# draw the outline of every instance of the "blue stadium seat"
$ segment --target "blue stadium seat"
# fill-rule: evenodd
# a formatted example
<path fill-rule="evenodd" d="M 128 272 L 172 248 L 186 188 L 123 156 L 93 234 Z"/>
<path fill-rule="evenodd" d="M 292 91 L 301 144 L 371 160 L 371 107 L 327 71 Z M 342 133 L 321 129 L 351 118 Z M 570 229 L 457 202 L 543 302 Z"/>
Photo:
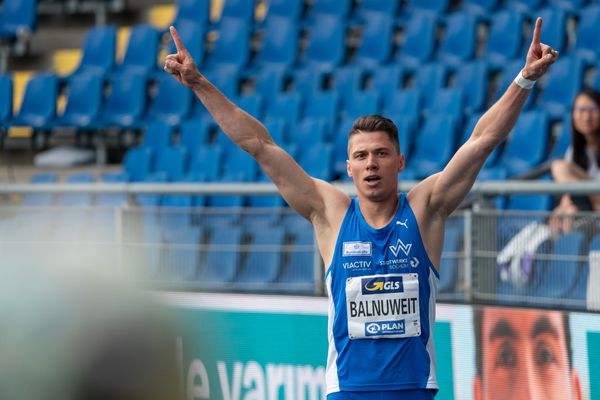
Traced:
<path fill-rule="evenodd" d="M 314 118 L 321 119 L 327 124 L 326 128 L 330 133 L 336 125 L 340 104 L 340 97 L 338 93 L 334 91 L 327 92 L 322 92 L 316 93 L 310 97 L 310 101 L 306 102 L 304 112 L 304 118 Z"/>
<path fill-rule="evenodd" d="M 555 50 L 561 53 L 565 50 L 567 42 L 567 12 L 558 8 L 547 7 L 536 12 L 537 15 L 542 18 L 543 22 L 541 34 L 541 41 L 546 44 L 551 46 Z M 523 54 L 527 54 L 530 44 L 526 40 L 523 47 Z M 535 18 L 532 22 L 535 27 Z"/>
<path fill-rule="evenodd" d="M 406 24 L 405 29 L 405 36 L 403 44 L 399 49 L 395 60 L 406 69 L 412 71 L 417 70 L 421 64 L 428 62 L 432 58 L 436 40 L 436 20 L 435 16 L 426 14 L 419 13 L 411 17 Z"/>
<path fill-rule="evenodd" d="M 161 198 L 161 194 L 151 193 L 143 193 L 141 194 L 135 194 L 134 199 L 136 204 L 142 207 L 151 208 L 156 208 L 160 206 Z M 136 183 L 145 184 L 161 184 L 166 183 L 166 176 L 163 174 L 148 174 L 142 180 Z"/>
<path fill-rule="evenodd" d="M 311 147 L 311 145 L 324 144 L 329 136 L 326 122 L 321 119 L 307 118 L 295 125 L 290 131 L 288 138 L 289 138 L 289 142 L 297 145 L 301 148 Z"/>
<path fill-rule="evenodd" d="M 16 39 L 21 34 L 24 32 L 32 32 L 36 30 L 37 26 L 37 0 L 11 0 L 3 2 L 3 6 L 0 10 L 0 38 Z"/>
<path fill-rule="evenodd" d="M 401 0 L 362 0 L 358 5 L 356 13 L 364 19 L 369 18 L 374 15 L 383 15 L 391 17 L 398 15 L 401 5 Z"/>
<path fill-rule="evenodd" d="M 161 151 L 161 150 L 170 146 L 172 142 L 173 128 L 166 123 L 161 121 L 154 121 L 147 125 L 144 134 L 141 146 L 151 149 L 152 154 L 156 154 Z"/>
<path fill-rule="evenodd" d="M 398 136 L 400 148 L 401 153 L 404 155 L 405 159 L 410 159 L 414 142 L 415 132 L 416 128 L 416 124 L 412 117 L 403 115 L 393 115 L 387 115 L 396 124 L 398 131 Z"/>
<path fill-rule="evenodd" d="M 179 138 L 179 145 L 183 147 L 187 150 L 191 157 L 203 147 L 206 146 L 209 140 L 210 130 L 210 125 L 198 119 L 191 119 L 183 121 L 180 127 Z"/>
<path fill-rule="evenodd" d="M 201 25 L 189 20 L 180 20 L 175 26 L 187 50 L 197 66 L 202 66 L 205 58 L 204 52 L 205 42 L 205 33 Z M 169 43 L 168 52 L 172 54 L 178 53 L 173 39 L 169 37 Z"/>
<path fill-rule="evenodd" d="M 156 69 L 158 55 L 159 33 L 155 28 L 149 25 L 136 25 L 131 30 L 123 60 L 116 65 L 116 71 L 132 71 L 147 76 Z"/>
<path fill-rule="evenodd" d="M 369 91 L 367 92 L 356 92 L 353 94 L 342 97 L 341 106 L 341 113 L 342 119 L 348 119 L 353 120 L 363 115 L 379 114 L 381 107 L 381 99 L 378 92 L 374 91 Z"/>
<path fill-rule="evenodd" d="M 469 14 L 455 13 L 447 17 L 444 35 L 441 41 L 437 55 L 439 60 L 447 65 L 459 70 L 466 61 L 470 60 L 474 57 L 476 48 L 478 23 L 477 18 Z"/>
<path fill-rule="evenodd" d="M 96 205 L 102 207 L 116 207 L 121 206 L 127 203 L 127 195 L 122 193 L 101 193 L 96 195 Z M 115 184 L 120 183 L 127 183 L 127 174 L 122 172 L 117 172 L 115 173 L 105 173 L 101 174 L 101 179 L 103 183 L 111 183 Z"/>
<path fill-rule="evenodd" d="M 159 224 L 162 235 L 162 239 L 165 246 L 162 256 L 162 266 L 164 270 L 162 272 L 161 280 L 168 282 L 184 282 L 188 284 L 195 281 L 197 277 L 200 264 L 200 256 L 199 247 L 205 241 L 204 228 L 190 225 L 189 216 L 186 212 L 179 212 L 173 209 L 177 205 L 168 205 L 169 209 L 159 215 Z M 182 207 L 189 207 L 185 205 Z"/>
<path fill-rule="evenodd" d="M 452 116 L 444 115 L 431 115 L 426 119 L 417 136 L 414 152 L 411 159 L 407 160 L 407 167 L 405 171 L 416 176 L 419 179 L 426 177 L 442 170 L 448 162 L 454 153 L 457 133 L 457 122 Z M 432 143 L 437 144 L 432 147 Z"/>
<path fill-rule="evenodd" d="M 460 249 L 460 245 L 463 233 L 461 227 L 457 224 L 449 222 L 446 225 L 444 239 L 444 243 L 440 263 L 440 280 L 438 288 L 440 293 L 455 292 L 458 279 Z"/>
<path fill-rule="evenodd" d="M 393 47 L 394 27 L 394 21 L 391 16 L 384 14 L 372 14 L 365 18 L 365 23 L 362 30 L 362 38 L 355 57 L 353 63 L 360 66 L 376 69 L 380 65 L 384 64 L 389 61 L 392 54 Z"/>
<path fill-rule="evenodd" d="M 409 10 L 417 12 L 424 12 L 438 14 L 442 15 L 446 13 L 450 5 L 450 0 L 409 0 Z"/>
<path fill-rule="evenodd" d="M 506 170 L 509 176 L 516 176 L 525 173 L 542 162 L 546 158 L 549 135 L 549 119 L 545 112 L 541 111 L 530 111 L 522 114 L 518 120 L 514 129 L 508 139 L 503 153 L 500 159 L 498 168 L 502 168 Z"/>
<path fill-rule="evenodd" d="M 233 178 L 234 177 L 239 181 L 250 182 L 255 181 L 258 173 L 258 164 L 251 156 L 240 148 L 236 146 L 229 150 L 225 155 L 223 171 L 223 179 L 228 179 L 227 177 Z"/>
<path fill-rule="evenodd" d="M 7 74 L 0 74 L 0 127 L 3 127 L 12 116 L 13 110 L 13 82 L 11 76 Z"/>
<path fill-rule="evenodd" d="M 563 298 L 567 297 L 568 294 L 575 285 L 583 267 L 581 261 L 554 259 L 549 262 L 543 275 L 539 286 L 534 295 L 545 298 L 558 300 L 556 306 L 559 306 L 558 301 Z M 571 232 L 559 236 L 553 243 L 552 255 L 556 257 L 573 256 L 580 256 L 583 254 L 584 234 L 581 232 Z"/>
<path fill-rule="evenodd" d="M 166 182 L 181 181 L 184 177 L 188 168 L 188 153 L 183 147 L 167 147 L 161 149 L 157 152 L 155 166 L 153 175 L 160 174 L 164 174 Z"/>
<path fill-rule="evenodd" d="M 286 123 L 284 119 L 280 118 L 271 118 L 263 123 L 265 128 L 269 134 L 275 142 L 281 145 L 288 143 L 289 139 L 288 137 L 289 135 Z"/>
<path fill-rule="evenodd" d="M 223 164 L 223 151 L 219 144 L 210 144 L 199 148 L 196 152 L 192 152 L 190 156 L 190 173 L 197 176 L 198 181 L 214 182 L 220 180 L 222 175 L 221 169 Z"/>
<path fill-rule="evenodd" d="M 323 89 L 326 74 L 317 67 L 315 66 L 308 66 L 296 69 L 292 74 L 293 86 L 293 91 L 299 93 L 305 97 L 312 96 Z"/>
<path fill-rule="evenodd" d="M 42 74 L 32 78 L 27 84 L 22 103 L 19 110 L 9 124 L 13 126 L 29 126 L 36 130 L 45 130 L 50 128 L 50 122 L 55 118 L 58 87 L 57 79 L 54 75 Z"/>
<path fill-rule="evenodd" d="M 270 228 L 255 228 L 250 232 L 251 238 L 251 246 L 248 252 L 245 267 L 236 278 L 237 282 L 261 284 L 267 284 L 275 281 L 279 274 L 282 266 L 283 254 L 281 250 L 284 243 L 284 229 L 281 227 L 272 227 Z"/>
<path fill-rule="evenodd" d="M 214 45 L 214 47 L 207 60 L 206 67 L 212 69 L 227 69 L 238 70 L 245 67 L 249 61 L 250 51 L 250 41 L 251 27 L 248 23 L 236 18 L 222 17 L 217 31 L 218 37 Z"/>
<path fill-rule="evenodd" d="M 374 90 L 379 92 L 385 104 L 388 101 L 391 94 L 403 88 L 405 71 L 399 64 L 392 64 L 390 65 L 384 65 L 374 69 L 372 72 L 371 77 L 367 81 L 368 90 Z"/>
<path fill-rule="evenodd" d="M 488 93 L 489 72 L 487 64 L 483 61 L 474 61 L 472 62 L 463 64 L 457 71 L 454 86 L 462 89 L 465 95 L 465 113 L 470 114 L 474 112 L 482 111 L 486 105 Z"/>
<path fill-rule="evenodd" d="M 348 150 L 347 145 L 348 139 L 348 135 L 353 125 L 354 121 L 346 120 L 340 123 L 335 134 L 333 143 L 334 145 L 334 161 L 333 168 L 334 174 L 344 181 L 351 181 L 351 178 L 347 176 L 346 160 L 348 159 Z"/>
<path fill-rule="evenodd" d="M 182 21 L 191 22 L 202 28 L 206 29 L 209 23 L 210 13 L 210 0 L 177 0 L 177 13 L 173 25 L 178 27 Z"/>
<path fill-rule="evenodd" d="M 117 31 L 115 26 L 99 26 L 90 29 L 87 33 L 85 39 L 82 49 L 83 55 L 75 74 L 86 72 L 94 73 L 103 77 L 112 70 L 115 64 L 116 48 L 116 41 Z"/>
<path fill-rule="evenodd" d="M 220 24 L 225 19 L 236 19 L 240 20 L 243 24 L 251 24 L 254 22 L 255 12 L 255 0 L 225 0 L 221 16 Z"/>
<path fill-rule="evenodd" d="M 564 115 L 569 113 L 572 102 L 582 87 L 583 83 L 584 64 L 580 58 L 575 56 L 559 58 L 549 71 L 547 84 L 544 90 L 541 94 L 538 100 L 541 107 L 548 112 L 549 116 L 554 120 L 563 118 Z"/>
<path fill-rule="evenodd" d="M 239 268 L 241 252 L 240 246 L 242 241 L 242 231 L 240 227 L 212 226 L 206 250 L 206 259 L 204 264 L 201 268 L 198 277 L 199 283 L 204 284 L 227 283 L 233 281 Z"/>
<path fill-rule="evenodd" d="M 544 0 L 507 0 L 505 3 L 505 7 L 525 14 L 535 13 L 538 8 L 543 4 Z"/>
<path fill-rule="evenodd" d="M 272 118 L 279 118 L 284 119 L 288 127 L 294 126 L 301 118 L 302 108 L 302 97 L 299 93 L 291 92 L 289 93 L 279 95 L 272 99 L 268 99 L 266 113 L 267 119 Z"/>
<path fill-rule="evenodd" d="M 62 126 L 75 127 L 81 130 L 85 130 L 93 127 L 101 108 L 103 93 L 103 83 L 101 78 L 97 74 L 82 73 L 72 77 L 68 83 L 67 100 L 66 107 L 63 114 L 58 119 L 54 121 L 53 126 Z"/>
<path fill-rule="evenodd" d="M 532 211 L 549 211 L 553 208 L 554 200 L 551 195 L 511 195 L 505 208 L 509 210 Z"/>
<path fill-rule="evenodd" d="M 430 107 L 439 88 L 445 87 L 448 76 L 448 69 L 444 64 L 432 63 L 421 66 L 417 72 L 413 86 L 421 91 L 424 100 L 423 104 L 426 109 Z"/>
<path fill-rule="evenodd" d="M 49 206 L 53 204 L 54 200 L 54 195 L 49 193 L 31 193 L 23 196 L 22 204 L 29 206 Z M 49 184 L 58 182 L 58 177 L 57 173 L 45 172 L 33 174 L 30 179 L 30 183 L 35 184 Z"/>
<path fill-rule="evenodd" d="M 502 70 L 499 83 L 496 89 L 494 97 L 495 101 L 499 99 L 506 91 L 515 78 L 523 68 L 523 60 L 514 60 L 505 65 Z M 523 110 L 528 110 L 532 108 L 537 91 L 536 85 L 534 86 L 530 93 L 528 98 L 523 106 Z"/>
<path fill-rule="evenodd" d="M 137 148 L 131 148 L 125 153 L 123 164 L 124 171 L 125 171 L 130 182 L 138 182 L 144 180 L 150 171 L 152 163 L 152 151 L 148 148 L 135 147 Z"/>
<path fill-rule="evenodd" d="M 547 3 L 550 5 L 563 10 L 572 14 L 578 14 L 583 8 L 583 7 L 589 3 L 589 0 L 547 0 Z"/>
<path fill-rule="evenodd" d="M 497 8 L 500 1 L 498 0 L 463 0 L 461 3 L 461 11 L 477 16 L 485 18 L 488 15 L 493 13 Z"/>
<path fill-rule="evenodd" d="M 295 64 L 298 56 L 299 28 L 298 24 L 285 18 L 271 16 L 266 22 L 262 44 L 256 58 L 256 62 L 259 66 L 274 69 L 279 69 L 286 70 Z"/>
<path fill-rule="evenodd" d="M 266 99 L 272 98 L 279 94 L 283 93 L 286 89 L 286 80 L 287 72 L 279 69 L 262 68 L 254 74 L 254 87 L 255 93 L 262 96 Z"/>
<path fill-rule="evenodd" d="M 360 67 L 352 66 L 345 66 L 337 69 L 333 75 L 332 89 L 337 91 L 342 99 L 351 97 L 356 93 L 362 91 L 365 78 L 364 70 Z"/>
<path fill-rule="evenodd" d="M 269 19 L 274 16 L 277 17 L 282 17 L 290 19 L 292 21 L 298 21 L 302 15 L 304 8 L 304 0 L 270 0 L 266 3 L 268 4 L 267 17 L 265 18 Z"/>
<path fill-rule="evenodd" d="M 352 0 L 316 0 L 312 2 L 312 6 L 309 10 L 309 19 L 318 18 L 322 16 L 329 16 L 337 18 L 343 20 L 348 17 L 350 12 L 352 8 Z"/>
<path fill-rule="evenodd" d="M 343 63 L 346 51 L 345 46 L 345 26 L 338 18 L 330 16 L 318 16 L 308 29 L 308 42 L 303 62 L 305 65 L 313 67 L 323 71 L 330 71 Z"/>
<path fill-rule="evenodd" d="M 310 176 L 327 181 L 331 180 L 333 176 L 333 146 L 330 144 L 318 143 L 310 147 L 303 149 L 299 160 L 297 161 Z"/>
<path fill-rule="evenodd" d="M 192 101 L 192 92 L 187 88 L 180 84 L 172 77 L 166 73 L 159 76 L 158 85 L 155 97 L 151 101 L 146 116 L 146 121 L 160 120 L 174 127 L 179 125 L 182 121 L 190 112 Z"/>
<path fill-rule="evenodd" d="M 110 91 L 97 123 L 100 127 L 105 126 L 116 126 L 122 128 L 130 128 L 137 124 L 144 111 L 146 103 L 146 80 L 142 75 L 135 73 L 122 73 L 114 76 L 111 83 Z"/>
<path fill-rule="evenodd" d="M 416 124 L 418 122 L 422 108 L 421 105 L 421 92 L 417 89 L 407 89 L 405 90 L 400 90 L 392 91 L 387 102 L 384 102 L 383 110 L 384 114 L 395 115 L 401 115 L 412 120 L 412 124 Z"/>
<path fill-rule="evenodd" d="M 491 25 L 487 42 L 486 43 L 483 56 L 486 61 L 488 61 L 493 68 L 499 69 L 518 56 L 522 47 L 523 41 L 522 29 L 524 21 L 524 16 L 520 12 L 504 10 L 494 14 L 491 19 Z"/>
<path fill-rule="evenodd" d="M 441 114 L 454 115 L 459 121 L 462 117 L 464 106 L 464 91 L 460 88 L 439 88 L 436 92 L 431 103 L 431 107 L 427 108 L 427 112 L 431 114 Z"/>
<path fill-rule="evenodd" d="M 315 292 L 315 276 L 314 235 L 311 226 L 301 217 L 296 215 L 288 220 L 295 222 L 286 224 L 286 233 L 291 239 L 291 244 L 287 264 L 279 277 L 278 282 L 285 285 L 287 292 L 295 292 L 309 294 Z"/>
<path fill-rule="evenodd" d="M 59 206 L 91 206 L 93 202 L 93 198 L 91 194 L 87 193 L 67 193 L 59 195 L 57 201 Z M 67 183 L 78 184 L 88 183 L 92 183 L 96 182 L 96 178 L 92 173 L 86 172 L 81 172 L 79 173 L 75 173 L 69 176 L 66 181 Z"/>

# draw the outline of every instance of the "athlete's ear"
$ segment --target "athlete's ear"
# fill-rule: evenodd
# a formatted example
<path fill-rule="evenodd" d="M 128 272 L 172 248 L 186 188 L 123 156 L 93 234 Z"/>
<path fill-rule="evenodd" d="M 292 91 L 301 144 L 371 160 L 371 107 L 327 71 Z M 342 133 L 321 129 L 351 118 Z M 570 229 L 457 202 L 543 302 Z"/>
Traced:
<path fill-rule="evenodd" d="M 476 400 L 480 400 L 482 399 L 481 386 L 481 379 L 479 375 L 474 376 L 473 385 L 473 399 Z"/>
<path fill-rule="evenodd" d="M 398 172 L 402 172 L 405 168 L 405 158 L 403 154 L 401 153 L 400 152 L 399 159 L 398 168 Z"/>
<path fill-rule="evenodd" d="M 350 167 L 350 163 L 349 160 L 346 160 L 347 175 L 350 177 L 352 177 L 352 172 Z"/>

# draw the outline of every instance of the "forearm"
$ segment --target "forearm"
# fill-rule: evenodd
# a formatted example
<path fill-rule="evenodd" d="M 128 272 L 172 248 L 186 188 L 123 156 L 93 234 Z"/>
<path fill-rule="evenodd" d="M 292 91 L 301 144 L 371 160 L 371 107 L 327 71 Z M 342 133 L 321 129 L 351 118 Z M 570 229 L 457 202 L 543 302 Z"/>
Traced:
<path fill-rule="evenodd" d="M 478 139 L 482 139 L 489 144 L 492 149 L 505 140 L 512 129 L 513 129 L 531 90 L 524 89 L 513 82 L 502 96 L 480 119 L 473 132 L 473 138 Z"/>
<path fill-rule="evenodd" d="M 206 108 L 226 135 L 237 145 L 255 157 L 263 143 L 272 142 L 272 139 L 265 128 L 260 122 L 238 107 L 224 95 L 211 83 L 203 77 L 196 82 L 192 88 L 193 92 Z"/>

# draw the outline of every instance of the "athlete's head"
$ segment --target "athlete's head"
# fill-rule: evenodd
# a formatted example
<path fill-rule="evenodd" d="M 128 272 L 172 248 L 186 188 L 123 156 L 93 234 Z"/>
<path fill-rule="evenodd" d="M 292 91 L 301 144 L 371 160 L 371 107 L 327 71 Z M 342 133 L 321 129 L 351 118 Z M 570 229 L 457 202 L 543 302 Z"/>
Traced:
<path fill-rule="evenodd" d="M 397 128 L 393 122 L 387 118 L 377 115 L 367 115 L 359 118 L 355 121 L 348 137 L 348 152 L 347 169 L 348 175 L 352 177 L 360 195 L 375 201 L 381 201 L 397 194 L 397 177 L 404 167 L 404 158 L 400 153 Z"/>
<path fill-rule="evenodd" d="M 584 89 L 574 99 L 572 111 L 572 138 L 573 158 L 574 162 L 586 170 L 588 169 L 588 158 L 586 154 L 586 149 L 589 143 L 597 143 L 600 138 L 600 92 L 590 89 Z M 600 163 L 600 145 L 595 150 L 596 156 Z"/>
<path fill-rule="evenodd" d="M 531 400 L 572 399 L 581 400 L 582 396 L 579 378 L 572 366 L 572 359 L 568 315 L 564 312 L 545 310 L 521 310 L 513 308 L 503 308 L 487 307 L 474 311 L 474 325 L 476 344 L 476 361 L 477 373 L 473 387 L 475 400 L 509 399 L 514 400 L 526 399 Z"/>

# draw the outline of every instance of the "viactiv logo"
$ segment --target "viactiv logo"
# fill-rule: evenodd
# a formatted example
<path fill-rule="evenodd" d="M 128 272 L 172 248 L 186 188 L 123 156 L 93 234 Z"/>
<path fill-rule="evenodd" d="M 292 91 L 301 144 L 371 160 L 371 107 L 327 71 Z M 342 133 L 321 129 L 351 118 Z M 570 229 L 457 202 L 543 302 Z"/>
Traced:
<path fill-rule="evenodd" d="M 395 293 L 404 292 L 403 287 L 403 280 L 401 276 L 392 276 L 390 277 L 380 277 L 362 278 L 361 283 L 361 291 L 363 295 L 374 294 L 391 293 Z"/>

